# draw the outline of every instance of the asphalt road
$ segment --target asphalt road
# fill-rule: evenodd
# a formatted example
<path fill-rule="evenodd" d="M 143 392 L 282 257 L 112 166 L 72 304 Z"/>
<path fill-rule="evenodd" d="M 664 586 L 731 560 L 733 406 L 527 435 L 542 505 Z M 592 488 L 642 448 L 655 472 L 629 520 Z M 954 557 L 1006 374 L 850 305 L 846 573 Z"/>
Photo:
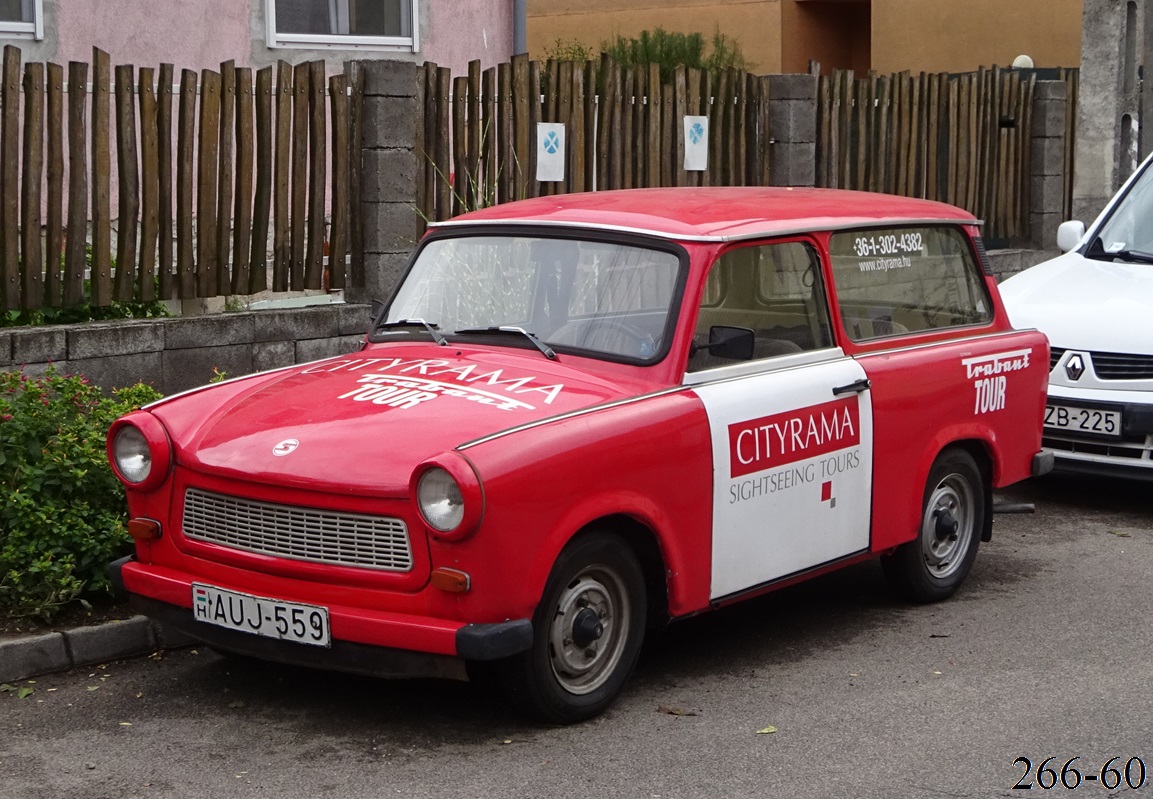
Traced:
<path fill-rule="evenodd" d="M 203 648 L 39 678 L 30 697 L 0 694 L 0 797 L 16 799 L 127 799 L 131 797 L 654 797 L 973 797 L 1118 794 L 1153 797 L 1153 493 L 1148 486 L 1050 477 L 1006 491 L 1001 498 L 1037 502 L 1035 516 L 998 516 L 993 543 L 983 546 L 973 573 L 959 595 L 939 605 L 911 607 L 892 600 L 874 563 L 860 566 L 731 609 L 676 625 L 647 647 L 637 674 L 617 705 L 598 720 L 564 729 L 528 724 L 470 685 L 438 682 L 389 682 L 228 661 Z M 1070 758 L 1083 777 L 1075 788 L 1038 786 L 1037 767 L 1050 755 L 1055 778 Z M 1123 786 L 1112 793 L 1100 786 L 1101 768 L 1112 756 Z M 1133 784 L 1140 778 L 1138 756 L 1150 772 L 1138 791 L 1124 787 L 1125 764 Z M 1032 794 L 1013 790 L 1026 769 L 1029 759 Z"/>

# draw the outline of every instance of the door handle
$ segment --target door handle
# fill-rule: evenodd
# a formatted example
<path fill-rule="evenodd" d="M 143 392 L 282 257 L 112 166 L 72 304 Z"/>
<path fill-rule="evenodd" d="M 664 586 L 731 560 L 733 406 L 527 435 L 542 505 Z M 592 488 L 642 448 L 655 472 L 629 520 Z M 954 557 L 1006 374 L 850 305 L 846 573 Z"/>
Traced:
<path fill-rule="evenodd" d="M 868 390 L 871 386 L 869 378 L 864 378 L 846 385 L 832 388 L 832 392 L 835 396 L 840 395 L 854 393 L 859 393 Z"/>

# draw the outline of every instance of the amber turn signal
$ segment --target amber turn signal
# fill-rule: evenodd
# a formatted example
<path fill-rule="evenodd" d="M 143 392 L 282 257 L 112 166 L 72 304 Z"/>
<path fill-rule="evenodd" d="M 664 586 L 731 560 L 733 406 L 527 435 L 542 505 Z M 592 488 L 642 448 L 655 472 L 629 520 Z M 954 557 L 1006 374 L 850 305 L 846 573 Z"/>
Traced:
<path fill-rule="evenodd" d="M 127 530 L 130 536 L 137 540 L 154 540 L 161 538 L 161 527 L 160 523 L 154 520 L 145 518 L 136 518 L 130 520 L 127 525 Z"/>
<path fill-rule="evenodd" d="M 466 573 L 458 570 L 447 568 L 437 568 L 431 574 L 431 583 L 436 588 L 449 593 L 465 593 L 469 591 L 471 586 L 471 577 Z"/>

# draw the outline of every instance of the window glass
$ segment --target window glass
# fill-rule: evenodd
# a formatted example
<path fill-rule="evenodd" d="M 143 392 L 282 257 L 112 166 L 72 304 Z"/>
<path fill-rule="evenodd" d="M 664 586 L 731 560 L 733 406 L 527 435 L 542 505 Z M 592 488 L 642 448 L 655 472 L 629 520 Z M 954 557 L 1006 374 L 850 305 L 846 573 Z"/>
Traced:
<path fill-rule="evenodd" d="M 983 323 L 991 320 L 991 307 L 984 280 L 966 235 L 955 227 L 933 227 L 881 228 L 834 233 L 830 238 L 830 252 L 835 286 L 843 327 L 851 340 L 862 341 L 910 332 L 924 331 Z"/>
<path fill-rule="evenodd" d="M 1102 226 L 1099 233 L 1101 247 L 1107 254 L 1127 250 L 1134 250 L 1146 253 L 1153 252 L 1153 225 L 1148 224 L 1153 215 L 1153 169 L 1146 168 L 1140 178 L 1132 184 L 1128 192 L 1115 207 L 1108 219 Z"/>
<path fill-rule="evenodd" d="M 414 24 L 412 0 L 270 0 L 274 5 L 274 44 L 295 43 L 341 44 L 342 38 L 350 44 L 402 44 L 413 39 Z"/>
<path fill-rule="evenodd" d="M 27 0 L 0 0 L 0 21 L 5 22 L 31 22 L 31 2 Z"/>
<path fill-rule="evenodd" d="M 818 259 L 814 247 L 804 242 L 793 241 L 733 248 L 722 254 L 708 274 L 694 336 L 695 351 L 690 358 L 689 372 L 741 362 L 739 358 L 727 357 L 711 345 L 721 339 L 724 328 L 745 330 L 753 335 L 752 358 L 760 359 L 831 346 L 832 342 Z"/>
<path fill-rule="evenodd" d="M 421 251 L 389 308 L 385 322 L 420 319 L 435 325 L 448 337 L 462 330 L 497 327 L 520 327 L 553 346 L 636 359 L 651 359 L 661 351 L 681 282 L 682 260 L 673 252 L 614 242 L 517 236 L 467 236 L 430 241 Z M 386 337 L 423 336 L 420 330 L 386 330 Z"/>

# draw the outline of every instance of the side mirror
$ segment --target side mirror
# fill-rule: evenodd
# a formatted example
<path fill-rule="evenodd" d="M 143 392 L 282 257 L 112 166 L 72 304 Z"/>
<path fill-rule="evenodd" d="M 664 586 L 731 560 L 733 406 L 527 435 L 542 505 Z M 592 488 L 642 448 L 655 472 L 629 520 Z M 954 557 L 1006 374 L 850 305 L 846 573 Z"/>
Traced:
<path fill-rule="evenodd" d="M 1057 232 L 1057 245 L 1061 252 L 1069 252 L 1076 248 L 1078 244 L 1084 236 L 1086 230 L 1084 222 L 1076 220 L 1063 222 L 1059 226 Z"/>
<path fill-rule="evenodd" d="M 751 329 L 739 327 L 718 325 L 710 327 L 709 336 L 709 344 L 697 347 L 698 350 L 704 349 L 716 356 L 734 360 L 752 360 L 754 353 L 755 334 Z"/>

